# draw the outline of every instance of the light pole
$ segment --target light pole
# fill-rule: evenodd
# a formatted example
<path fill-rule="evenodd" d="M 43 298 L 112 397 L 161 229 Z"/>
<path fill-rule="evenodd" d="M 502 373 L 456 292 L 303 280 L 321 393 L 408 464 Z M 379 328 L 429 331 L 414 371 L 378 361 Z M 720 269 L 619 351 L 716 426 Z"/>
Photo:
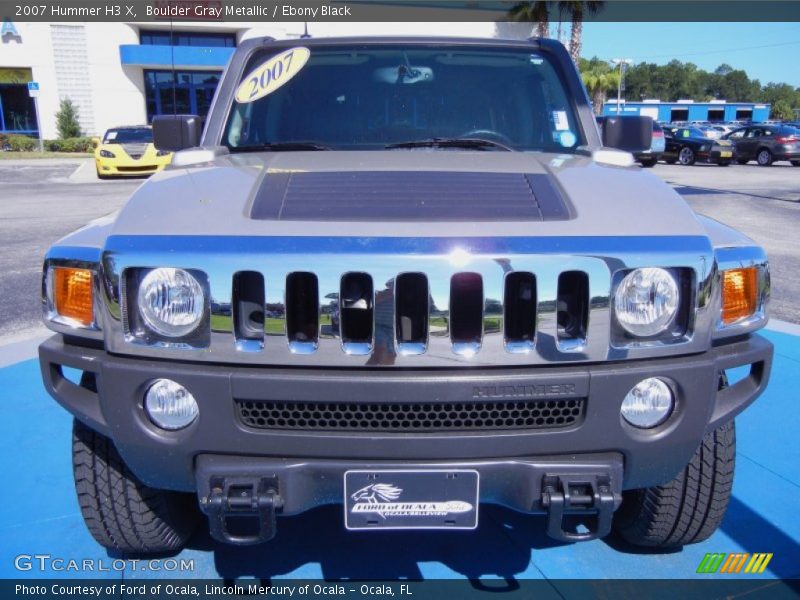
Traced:
<path fill-rule="evenodd" d="M 623 80 L 626 66 L 632 63 L 632 59 L 622 59 L 616 58 L 611 61 L 615 66 L 619 64 L 620 72 L 620 77 L 618 83 L 617 106 L 617 110 L 616 112 L 617 116 L 620 116 L 621 106 L 621 102 L 622 80 Z"/>

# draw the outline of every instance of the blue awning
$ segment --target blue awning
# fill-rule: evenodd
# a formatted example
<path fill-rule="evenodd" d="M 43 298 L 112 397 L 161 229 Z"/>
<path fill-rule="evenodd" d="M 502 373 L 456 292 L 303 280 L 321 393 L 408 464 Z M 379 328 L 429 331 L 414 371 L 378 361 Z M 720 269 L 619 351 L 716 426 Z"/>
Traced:
<path fill-rule="evenodd" d="M 236 48 L 223 47 L 178 46 L 160 45 L 137 45 L 119 45 L 120 57 L 122 66 L 138 66 L 150 68 L 182 68 L 216 68 L 223 69 Z"/>

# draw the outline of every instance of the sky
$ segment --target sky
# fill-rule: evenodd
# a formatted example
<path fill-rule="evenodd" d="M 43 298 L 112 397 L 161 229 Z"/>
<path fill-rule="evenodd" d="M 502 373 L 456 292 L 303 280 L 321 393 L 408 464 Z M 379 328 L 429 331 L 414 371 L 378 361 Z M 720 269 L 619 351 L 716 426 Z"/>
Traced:
<path fill-rule="evenodd" d="M 644 61 L 663 65 L 674 59 L 693 63 L 704 70 L 712 71 L 724 62 L 736 69 L 745 70 L 751 79 L 758 79 L 762 85 L 769 82 L 786 83 L 800 88 L 800 69 L 797 64 L 800 53 L 800 22 L 782 23 L 633 23 L 604 22 L 584 24 L 582 55 L 587 58 L 595 56 L 603 59 L 630 58 L 635 64 Z"/>
<path fill-rule="evenodd" d="M 664 65 L 674 58 L 692 63 L 710 72 L 723 63 L 745 70 L 751 79 L 758 79 L 762 85 L 769 82 L 786 83 L 800 88 L 800 69 L 797 64 L 800 57 L 800 22 L 778 23 L 732 23 L 718 22 L 684 23 L 662 22 L 629 23 L 611 22 L 588 23 L 584 25 L 582 56 L 588 58 L 595 56 L 605 59 L 630 58 L 636 63 L 646 61 Z M 384 23 L 312 23 L 309 28 L 313 35 L 341 35 L 366 33 L 389 35 L 429 35 L 492 36 L 496 25 L 488 22 L 468 22 L 452 23 L 422 22 L 410 23 L 388 22 Z M 501 25 L 508 36 L 521 37 L 531 35 L 533 23 L 506 23 Z M 297 27 L 298 33 L 303 23 L 289 23 L 287 27 Z M 551 35 L 556 36 L 556 24 L 551 22 Z M 569 24 L 564 27 L 565 34 L 569 35 Z"/>

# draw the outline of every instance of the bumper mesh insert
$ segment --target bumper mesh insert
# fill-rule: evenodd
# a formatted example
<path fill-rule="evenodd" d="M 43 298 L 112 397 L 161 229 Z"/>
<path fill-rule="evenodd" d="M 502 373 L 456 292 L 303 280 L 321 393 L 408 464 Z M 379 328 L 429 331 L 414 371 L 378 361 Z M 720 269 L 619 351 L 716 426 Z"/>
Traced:
<path fill-rule="evenodd" d="M 585 399 L 574 399 L 466 402 L 456 403 L 342 403 L 239 400 L 235 402 L 238 415 L 244 425 L 252 428 L 270 430 L 396 432 L 423 432 L 546 429 L 572 426 L 582 421 L 585 411 Z"/>

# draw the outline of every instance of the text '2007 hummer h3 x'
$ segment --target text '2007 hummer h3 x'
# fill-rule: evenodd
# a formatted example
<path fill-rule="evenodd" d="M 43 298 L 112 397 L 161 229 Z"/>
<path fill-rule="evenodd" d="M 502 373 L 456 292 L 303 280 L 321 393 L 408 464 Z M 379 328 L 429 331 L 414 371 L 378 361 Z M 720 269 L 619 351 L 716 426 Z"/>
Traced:
<path fill-rule="evenodd" d="M 721 223 L 696 215 L 668 185 L 634 165 L 631 153 L 649 147 L 652 128 L 649 118 L 606 119 L 599 131 L 575 67 L 558 42 L 412 38 L 249 40 L 238 48 L 225 72 L 203 131 L 193 115 L 158 117 L 153 125 L 156 147 L 176 152 L 172 166 L 143 184 L 119 213 L 92 223 L 53 246 L 45 258 L 43 284 L 44 320 L 58 334 L 40 346 L 42 372 L 48 391 L 74 415 L 73 458 L 78 497 L 87 526 L 102 545 L 131 553 L 180 549 L 205 513 L 215 539 L 243 545 L 272 539 L 280 517 L 331 504 L 342 506 L 342 526 L 354 531 L 394 529 L 475 529 L 487 503 L 545 516 L 542 527 L 558 541 L 588 540 L 616 531 L 631 543 L 667 548 L 708 538 L 724 515 L 732 484 L 735 453 L 734 417 L 762 392 L 768 380 L 773 346 L 754 332 L 765 325 L 770 275 L 763 249 Z M 728 382 L 727 371 L 749 365 L 746 376 Z"/>

